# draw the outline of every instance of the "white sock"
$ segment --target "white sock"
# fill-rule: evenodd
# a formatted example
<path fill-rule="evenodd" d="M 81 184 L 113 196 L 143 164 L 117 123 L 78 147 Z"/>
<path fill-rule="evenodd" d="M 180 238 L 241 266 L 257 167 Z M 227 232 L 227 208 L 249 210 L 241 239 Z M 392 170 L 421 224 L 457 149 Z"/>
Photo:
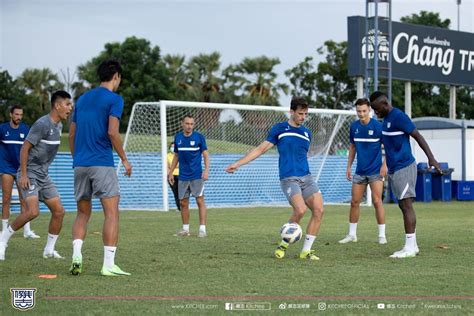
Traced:
<path fill-rule="evenodd" d="M 357 223 L 349 223 L 349 235 L 354 236 L 358 235 L 357 234 L 356 231 L 357 233 Z"/>
<path fill-rule="evenodd" d="M 8 225 L 8 219 L 2 219 L 2 231 L 5 231 L 7 229 Z"/>
<path fill-rule="evenodd" d="M 317 237 L 312 235 L 306 234 L 302 251 L 307 251 L 311 250 L 312 245 L 316 238 Z"/>
<path fill-rule="evenodd" d="M 53 252 L 55 247 L 55 244 L 58 238 L 58 235 L 53 235 L 55 234 L 48 233 L 48 235 L 47 242 L 45 247 L 44 252 L 49 254 Z"/>
<path fill-rule="evenodd" d="M 183 226 L 182 226 L 184 231 L 190 232 L 189 231 L 189 224 L 183 224 Z"/>
<path fill-rule="evenodd" d="M 30 222 L 28 222 L 24 225 L 23 230 L 24 228 L 24 234 L 28 234 L 31 233 Z"/>
<path fill-rule="evenodd" d="M 381 237 L 385 237 L 385 224 L 379 224 L 378 227 L 378 236 Z"/>
<path fill-rule="evenodd" d="M 199 231 L 204 232 L 206 232 L 206 225 L 200 225 L 199 230 Z"/>
<path fill-rule="evenodd" d="M 108 246 L 104 246 L 104 266 L 109 269 L 113 268 L 115 265 L 114 261 L 116 250 L 117 247 Z"/>
<path fill-rule="evenodd" d="M 74 241 L 73 239 L 73 253 L 72 257 L 74 258 L 79 257 L 77 258 L 82 258 L 82 254 L 81 249 L 82 251 L 83 240 L 79 239 L 75 239 Z"/>
<path fill-rule="evenodd" d="M 414 251 L 415 250 L 416 240 L 416 233 L 411 233 L 413 234 L 406 234 L 405 248 L 410 251 Z"/>
<path fill-rule="evenodd" d="M 8 242 L 10 238 L 15 232 L 10 225 L 6 228 L 6 229 L 2 231 L 2 233 L 0 237 L 0 241 L 7 243 L 9 243 Z"/>

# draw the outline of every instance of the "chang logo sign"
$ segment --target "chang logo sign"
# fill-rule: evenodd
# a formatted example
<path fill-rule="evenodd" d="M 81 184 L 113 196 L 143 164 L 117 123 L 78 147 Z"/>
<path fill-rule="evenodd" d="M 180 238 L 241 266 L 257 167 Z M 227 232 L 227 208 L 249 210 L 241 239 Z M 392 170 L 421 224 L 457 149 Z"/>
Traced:
<path fill-rule="evenodd" d="M 375 53 L 375 30 L 373 29 L 368 31 L 368 36 L 362 38 L 362 47 L 361 51 L 363 60 L 367 58 L 366 55 L 368 56 L 368 59 L 374 59 Z M 380 31 L 378 31 L 377 41 L 378 51 L 378 56 L 379 60 L 384 61 L 389 61 L 389 55 L 390 49 L 389 42 L 386 36 Z"/>
<path fill-rule="evenodd" d="M 443 76 L 449 75 L 453 68 L 455 50 L 450 47 L 450 42 L 446 40 L 440 40 L 428 37 L 423 40 L 423 42 L 419 41 L 417 35 L 413 35 L 409 36 L 406 32 L 402 32 L 397 34 L 393 42 L 393 58 L 398 63 L 404 63 L 430 67 L 436 67 L 441 68 Z M 399 46 L 403 46 L 405 49 L 399 49 Z"/>

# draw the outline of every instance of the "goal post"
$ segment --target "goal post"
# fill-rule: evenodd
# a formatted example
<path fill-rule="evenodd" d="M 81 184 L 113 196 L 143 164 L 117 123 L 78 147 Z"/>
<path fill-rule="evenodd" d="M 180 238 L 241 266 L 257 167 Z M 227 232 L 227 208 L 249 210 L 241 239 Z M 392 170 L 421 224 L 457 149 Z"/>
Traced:
<path fill-rule="evenodd" d="M 208 207 L 242 207 L 278 205 L 287 206 L 287 201 L 280 188 L 278 173 L 278 155 L 276 147 L 232 174 L 225 173 L 225 167 L 241 157 L 266 139 L 267 133 L 275 123 L 288 120 L 289 107 L 210 103 L 179 101 L 162 101 L 158 102 L 139 102 L 134 105 L 124 142 L 124 147 L 133 167 L 133 176 L 129 179 L 121 179 L 121 209 L 160 210 L 166 211 L 171 208 L 175 208 L 173 195 L 167 182 L 167 157 L 169 145 L 176 133 L 181 131 L 181 119 L 186 113 L 195 117 L 195 129 L 206 137 L 210 159 L 210 173 L 205 185 L 206 203 Z M 325 203 L 349 203 L 351 196 L 351 184 L 345 177 L 349 144 L 349 126 L 357 117 L 355 111 L 310 108 L 305 126 L 312 131 L 313 137 L 308 157 L 311 173 L 318 182 L 324 197 Z M 118 166 L 119 177 L 123 178 L 122 166 Z M 195 200 L 190 198 L 191 207 L 196 207 Z"/>

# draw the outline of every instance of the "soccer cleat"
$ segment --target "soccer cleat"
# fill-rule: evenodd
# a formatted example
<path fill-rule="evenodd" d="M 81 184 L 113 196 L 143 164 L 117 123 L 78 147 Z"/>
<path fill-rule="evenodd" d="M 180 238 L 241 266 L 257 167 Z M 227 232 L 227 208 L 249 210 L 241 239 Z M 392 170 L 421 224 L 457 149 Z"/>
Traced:
<path fill-rule="evenodd" d="M 381 244 L 387 244 L 387 240 L 386 237 L 378 237 L 378 243 Z"/>
<path fill-rule="evenodd" d="M 122 270 L 116 265 L 115 265 L 111 268 L 107 268 L 104 266 L 102 267 L 101 274 L 103 276 L 112 276 L 131 275 L 131 274 Z"/>
<path fill-rule="evenodd" d="M 43 252 L 43 258 L 47 259 L 50 258 L 60 259 L 64 259 L 64 257 L 63 257 L 55 250 L 52 251 L 54 252 Z"/>
<path fill-rule="evenodd" d="M 182 237 L 188 237 L 190 236 L 190 232 L 185 230 L 182 230 L 177 233 L 173 235 L 175 236 Z"/>
<path fill-rule="evenodd" d="M 38 235 L 34 233 L 36 232 L 32 231 L 28 231 L 30 232 L 24 232 L 24 238 L 29 239 L 38 239 L 41 237 Z"/>
<path fill-rule="evenodd" d="M 72 275 L 78 275 L 82 273 L 82 258 L 78 257 L 74 257 L 72 261 L 72 262 L 70 270 L 69 270 Z"/>
<path fill-rule="evenodd" d="M 277 259 L 281 259 L 284 258 L 286 251 L 288 248 L 288 243 L 281 241 L 277 249 L 275 250 L 274 254 Z"/>
<path fill-rule="evenodd" d="M 338 242 L 341 244 L 345 244 L 351 242 L 357 242 L 357 236 L 349 235 L 347 235 L 347 236 Z"/>
<path fill-rule="evenodd" d="M 198 236 L 198 237 L 203 238 L 203 237 L 207 237 L 207 233 L 204 231 L 199 231 Z"/>
<path fill-rule="evenodd" d="M 315 251 L 316 250 L 310 250 L 306 251 L 302 251 L 299 256 L 300 259 L 316 260 L 320 260 L 320 258 L 316 256 Z"/>
<path fill-rule="evenodd" d="M 416 250 L 409 250 L 405 248 L 402 249 L 402 250 L 394 252 L 393 254 L 388 257 L 392 258 L 411 258 L 416 256 Z"/>
<path fill-rule="evenodd" d="M 5 259 L 5 255 L 7 244 L 4 242 L 0 242 L 0 261 L 4 261 Z"/>
<path fill-rule="evenodd" d="M 418 245 L 415 245 L 415 253 L 417 256 L 420 252 Z"/>

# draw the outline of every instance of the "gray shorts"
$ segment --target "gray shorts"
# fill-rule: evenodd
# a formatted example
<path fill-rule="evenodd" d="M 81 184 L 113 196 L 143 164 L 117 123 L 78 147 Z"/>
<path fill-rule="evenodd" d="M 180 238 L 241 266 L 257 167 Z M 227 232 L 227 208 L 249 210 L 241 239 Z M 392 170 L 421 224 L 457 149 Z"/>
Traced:
<path fill-rule="evenodd" d="M 196 179 L 194 180 L 179 180 L 178 187 L 178 194 L 179 200 L 190 198 L 189 197 L 191 193 L 194 197 L 198 197 L 203 196 L 204 190 L 204 180 L 202 179 Z"/>
<path fill-rule="evenodd" d="M 117 174 L 114 167 L 96 166 L 98 167 L 74 167 L 74 188 L 76 201 L 85 200 L 90 200 L 94 197 L 100 198 L 108 198 L 118 196 L 120 195 L 120 191 Z"/>
<path fill-rule="evenodd" d="M 25 190 L 20 188 L 19 189 L 21 193 L 22 198 L 25 199 L 32 196 L 37 196 L 40 201 L 43 201 L 58 197 L 60 196 L 52 179 L 48 175 L 46 178 L 40 179 L 30 178 L 30 184 L 29 188 Z M 18 180 L 20 177 L 18 174 L 17 176 Z"/>
<path fill-rule="evenodd" d="M 353 184 L 361 184 L 366 185 L 372 182 L 377 181 L 383 181 L 383 177 L 379 174 L 372 175 L 368 176 L 363 176 L 356 174 L 354 174 L 352 181 Z"/>
<path fill-rule="evenodd" d="M 391 189 L 393 193 L 398 200 L 402 200 L 408 198 L 416 198 L 416 193 L 415 189 L 416 183 L 417 171 L 416 162 L 413 163 L 406 167 L 394 172 L 393 174 L 388 174 L 388 178 Z"/>
<path fill-rule="evenodd" d="M 291 202 L 291 198 L 296 194 L 302 194 L 304 200 L 305 200 L 315 193 L 321 193 L 318 184 L 316 183 L 311 175 L 307 175 L 302 177 L 291 177 L 285 178 L 280 180 L 280 185 L 282 190 L 289 202 Z"/>

